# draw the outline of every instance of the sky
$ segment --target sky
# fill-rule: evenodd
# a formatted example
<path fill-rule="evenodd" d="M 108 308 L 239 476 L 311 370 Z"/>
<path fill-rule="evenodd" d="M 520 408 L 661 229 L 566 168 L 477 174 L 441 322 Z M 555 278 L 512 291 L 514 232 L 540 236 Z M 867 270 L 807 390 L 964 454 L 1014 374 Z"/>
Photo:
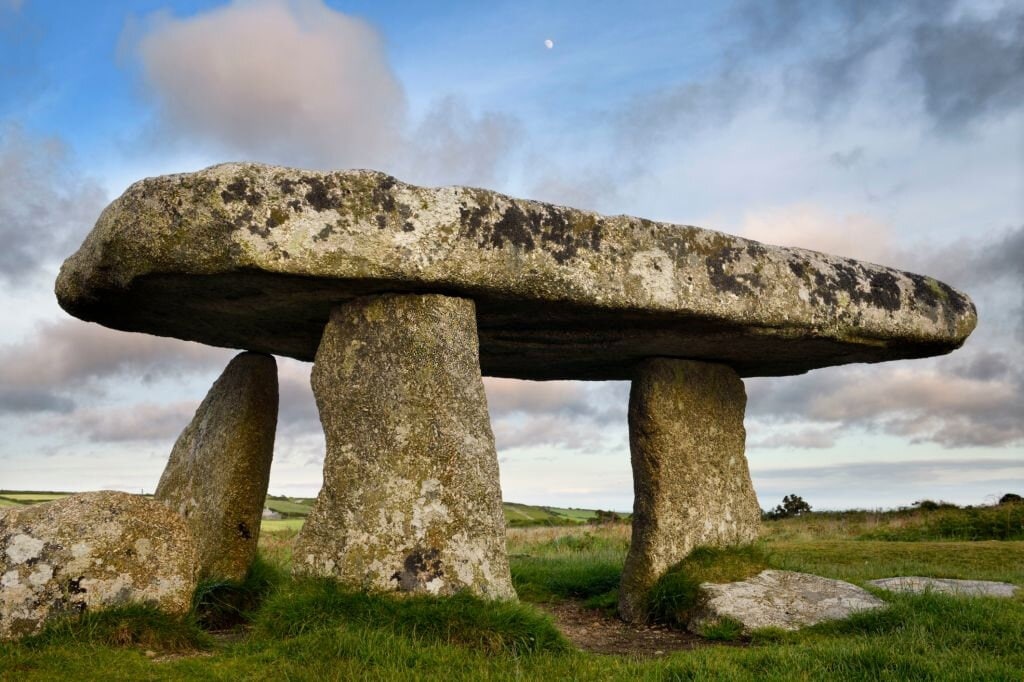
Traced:
<path fill-rule="evenodd" d="M 104 206 L 137 179 L 240 159 L 319 169 L 374 168 L 422 185 L 465 184 L 582 208 L 706 227 L 771 243 L 817 249 L 934 276 L 968 293 L 978 306 L 979 326 L 962 349 L 941 358 L 822 369 L 797 377 L 747 379 L 747 450 L 755 489 L 765 509 L 794 492 L 818 509 L 895 507 L 926 498 L 985 505 L 1007 492 L 1024 493 L 1024 4 L 1008 1 L 767 0 L 735 3 L 494 1 L 433 3 L 301 0 L 58 2 L 0 0 L 0 434 L 0 489 L 153 491 L 174 441 L 235 351 L 112 330 L 75 320 L 59 309 L 51 291 L 60 263 L 77 248 Z M 506 501 L 629 511 L 632 498 L 624 382 L 530 382 L 485 378 Z M 305 363 L 279 357 L 281 409 L 270 493 L 312 497 L 320 488 L 324 445 Z"/>

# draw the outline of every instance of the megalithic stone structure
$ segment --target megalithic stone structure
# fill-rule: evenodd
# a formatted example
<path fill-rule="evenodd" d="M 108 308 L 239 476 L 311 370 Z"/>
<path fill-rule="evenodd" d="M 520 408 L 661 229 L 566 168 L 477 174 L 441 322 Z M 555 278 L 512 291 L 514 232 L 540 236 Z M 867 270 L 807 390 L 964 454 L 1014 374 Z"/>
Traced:
<path fill-rule="evenodd" d="M 685 558 L 694 547 L 702 545 L 723 546 L 748 543 L 756 539 L 760 528 L 760 508 L 752 485 L 745 454 L 745 430 L 743 424 L 746 396 L 742 380 L 730 367 L 718 364 L 669 359 L 653 359 L 639 366 L 631 387 L 628 417 L 635 496 L 631 542 L 620 586 L 619 615 L 632 622 L 646 619 L 648 590 L 668 568 Z"/>
<path fill-rule="evenodd" d="M 446 595 L 465 590 L 486 598 L 514 599 L 505 547 L 505 525 L 498 475 L 498 464 L 479 365 L 475 311 L 472 300 L 432 294 L 374 296 L 354 300 L 333 310 L 314 362 L 312 383 L 327 441 L 323 488 L 301 532 L 292 556 L 295 572 L 333 577 L 358 588 Z"/>
<path fill-rule="evenodd" d="M 273 456 L 279 397 L 276 363 L 273 357 L 259 353 L 242 353 L 232 360 L 214 384 L 175 444 L 154 495 L 155 500 L 178 512 L 185 520 L 198 543 L 198 577 L 243 580 L 255 556 Z"/>
<path fill-rule="evenodd" d="M 443 482 L 436 495 L 447 506 L 457 477 L 435 477 L 434 447 L 469 469 L 491 459 L 479 416 L 486 410 L 477 372 L 466 365 L 478 349 L 481 374 L 526 379 L 634 379 L 633 450 L 639 486 L 637 506 L 648 509 L 627 569 L 626 602 L 692 542 L 733 542 L 748 538 L 751 499 L 742 449 L 741 377 L 798 374 L 822 366 L 935 356 L 957 349 L 976 326 L 976 311 L 968 297 L 933 278 L 802 249 L 777 247 L 700 228 L 588 212 L 462 187 L 423 188 L 371 171 L 314 172 L 255 164 L 224 164 L 193 173 L 152 178 L 136 183 L 106 209 L 78 252 L 65 262 L 55 288 L 59 302 L 70 314 L 107 326 L 316 361 L 317 391 L 330 446 L 326 486 L 302 546 L 334 548 L 305 564 L 327 574 L 373 563 L 355 556 L 366 547 L 402 547 L 415 570 L 375 568 L 363 574 L 367 585 L 448 590 L 427 578 L 414 548 L 436 548 L 448 566 L 483 566 L 478 550 L 498 544 L 491 517 L 482 525 L 434 523 L 431 542 L 416 544 L 416 528 L 397 516 L 398 507 L 426 503 L 433 478 Z M 435 390 L 456 366 L 469 392 L 440 405 L 436 422 L 409 403 L 384 401 L 399 381 L 408 395 Z M 465 504 L 490 510 L 498 487 L 495 468 L 460 473 L 476 492 Z M 352 499 L 400 480 L 419 481 L 420 489 L 365 502 L 384 516 L 371 524 Z M 422 334 L 404 338 L 401 324 L 412 315 L 424 325 L 442 310 L 451 317 L 453 329 L 436 328 L 435 347 Z M 349 340 L 367 343 L 398 364 L 377 364 L 368 356 L 347 367 L 340 329 Z M 504 569 L 465 582 L 481 594 L 508 594 Z M 427 445 L 416 454 L 376 428 L 403 423 L 414 429 L 408 436 Z M 382 458 L 396 469 L 350 458 L 345 446 L 381 445 Z M 387 539 L 375 545 L 350 539 L 387 526 Z M 442 424 L 466 426 L 467 449 Z M 339 528 L 340 539 L 313 541 L 318 529 Z M 347 416 L 337 408 L 348 401 L 369 411 Z M 467 304 L 475 306 L 476 340 L 470 338 Z M 354 483 L 335 474 L 344 470 L 364 476 Z M 731 503 L 716 499 L 714 490 L 732 491 Z M 676 500 L 695 500 L 694 511 L 674 506 Z M 367 302 L 382 294 L 395 295 L 390 304 Z M 420 355 L 419 350 L 443 346 L 448 352 Z M 400 359 L 389 348 L 407 348 Z M 504 560 L 487 554 L 492 567 Z"/>

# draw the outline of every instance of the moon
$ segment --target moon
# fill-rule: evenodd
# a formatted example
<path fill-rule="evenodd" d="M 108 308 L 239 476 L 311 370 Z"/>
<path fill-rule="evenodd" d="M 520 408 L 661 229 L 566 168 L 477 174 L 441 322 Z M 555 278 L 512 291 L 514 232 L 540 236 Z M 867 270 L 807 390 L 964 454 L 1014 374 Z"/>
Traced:
<path fill-rule="evenodd" d="M 553 48 L 554 46 L 554 41 L 551 39 L 546 39 L 545 41 L 544 39 L 544 44 L 545 48 L 549 50 Z"/>

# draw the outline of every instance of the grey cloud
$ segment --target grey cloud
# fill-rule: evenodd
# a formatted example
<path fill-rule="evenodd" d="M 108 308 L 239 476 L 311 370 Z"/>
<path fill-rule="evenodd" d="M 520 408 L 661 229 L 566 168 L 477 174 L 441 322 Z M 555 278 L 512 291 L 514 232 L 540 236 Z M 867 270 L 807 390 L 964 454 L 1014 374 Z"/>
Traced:
<path fill-rule="evenodd" d="M 921 482 L 936 481 L 951 474 L 964 473 L 988 473 L 991 481 L 999 481 L 1006 474 L 1024 478 L 1024 460 L 1008 458 L 973 458 L 958 460 L 935 459 L 929 460 L 914 460 L 891 462 L 871 462 L 812 467 L 756 469 L 751 473 L 760 481 L 787 480 L 810 476 L 821 482 L 854 479 L 862 483 L 878 482 L 883 483 L 899 480 Z"/>
<path fill-rule="evenodd" d="M 926 110 L 940 126 L 957 128 L 979 116 L 1020 108 L 1024 94 L 1024 8 L 1017 4 L 1008 6 L 995 16 L 984 20 L 966 17 L 951 21 L 937 22 L 924 19 L 913 30 L 907 68 L 922 83 Z"/>
<path fill-rule="evenodd" d="M 614 425 L 596 424 L 587 420 L 563 415 L 536 416 L 528 420 L 519 420 L 507 418 L 492 418 L 492 426 L 498 451 L 504 451 L 522 447 L 553 446 L 580 453 L 601 453 L 621 449 L 624 444 L 626 429 L 625 421 L 619 427 L 622 439 L 614 438 Z"/>
<path fill-rule="evenodd" d="M 847 115 L 860 97 L 873 97 L 879 105 L 897 110 L 902 117 L 917 106 L 940 134 L 964 130 L 979 120 L 1020 110 L 1024 104 L 1024 6 L 1009 1 L 986 17 L 949 0 L 918 0 L 899 3 L 853 0 L 744 0 L 736 3 L 717 28 L 719 39 L 727 44 L 719 69 L 700 79 L 685 81 L 638 97 L 616 115 L 620 135 L 626 144 L 656 149 L 661 141 L 695 136 L 708 127 L 724 128 L 740 111 L 767 105 L 796 120 L 834 121 Z M 843 168 L 859 160 L 857 152 L 849 159 L 836 152 L 830 160 Z"/>
<path fill-rule="evenodd" d="M 582 382 L 562 381 L 536 382 L 494 378 L 485 378 L 485 385 L 496 443 L 499 450 L 536 446 L 556 446 L 580 452 L 601 452 L 622 447 L 614 435 L 617 431 L 624 436 L 626 429 L 626 411 L 628 399 L 628 382 Z"/>
<path fill-rule="evenodd" d="M 0 381 L 7 386 L 45 388 L 56 390 L 73 388 L 94 381 L 128 375 L 144 381 L 191 372 L 203 372 L 222 369 L 230 359 L 232 351 L 174 339 L 122 332 L 75 320 L 42 324 L 31 337 L 19 342 L 0 347 Z"/>
<path fill-rule="evenodd" d="M 279 432 L 286 432 L 290 435 L 298 436 L 304 434 L 322 434 L 322 429 L 317 408 L 310 384 L 310 370 L 313 365 L 286 358 L 278 358 L 278 369 L 280 404 L 279 419 Z"/>
<path fill-rule="evenodd" d="M 829 155 L 829 161 L 839 167 L 845 169 L 850 169 L 862 161 L 865 155 L 865 149 L 861 146 L 856 146 L 845 152 L 835 151 Z"/>
<path fill-rule="evenodd" d="M 58 395 L 50 391 L 25 387 L 5 387 L 0 387 L 0 414 L 9 413 L 42 412 L 70 412 L 74 406 L 73 401 L 66 397 Z"/>
<path fill-rule="evenodd" d="M 757 427 L 752 424 L 747 427 L 748 435 L 756 435 L 746 444 L 749 449 L 828 449 L 835 445 L 836 441 L 840 434 L 840 429 L 836 427 L 828 428 L 812 428 L 800 429 L 794 432 L 777 432 L 761 438 L 756 437 Z"/>
<path fill-rule="evenodd" d="M 490 112 L 474 115 L 459 98 L 448 96 L 438 101 L 412 131 L 396 161 L 396 172 L 412 182 L 427 184 L 472 184 L 491 185 L 498 179 L 496 173 L 522 137 L 521 125 L 511 116 Z"/>
<path fill-rule="evenodd" d="M 81 408 L 43 423 L 51 429 L 60 429 L 95 442 L 158 442 L 167 443 L 167 452 L 176 438 L 191 420 L 200 400 L 167 404 L 140 404 L 124 407 Z"/>
<path fill-rule="evenodd" d="M 41 266 L 64 255 L 91 227 L 105 203 L 105 194 L 95 182 L 81 175 L 71 166 L 66 149 L 58 139 L 32 137 L 14 123 L 0 124 L 0 238 L 5 246 L 0 252 L 0 278 L 10 285 L 26 284 Z"/>
<path fill-rule="evenodd" d="M 825 369 L 800 377 L 748 380 L 748 414 L 766 424 L 800 424 L 813 423 L 847 429 L 858 428 L 901 436 L 913 442 L 934 442 L 947 447 L 984 446 L 1010 446 L 1024 441 L 1024 383 L 1017 368 L 1001 374 L 988 373 L 994 367 L 1016 368 L 1013 360 L 986 352 L 975 358 L 965 350 L 956 362 L 950 360 Z"/>
<path fill-rule="evenodd" d="M 743 104 L 764 91 L 754 77 L 742 69 L 729 67 L 712 78 L 703 81 L 685 82 L 641 96 L 626 109 L 617 113 L 616 123 L 627 144 L 644 146 L 657 145 L 680 135 L 694 135 L 707 128 L 724 126 L 733 118 Z"/>

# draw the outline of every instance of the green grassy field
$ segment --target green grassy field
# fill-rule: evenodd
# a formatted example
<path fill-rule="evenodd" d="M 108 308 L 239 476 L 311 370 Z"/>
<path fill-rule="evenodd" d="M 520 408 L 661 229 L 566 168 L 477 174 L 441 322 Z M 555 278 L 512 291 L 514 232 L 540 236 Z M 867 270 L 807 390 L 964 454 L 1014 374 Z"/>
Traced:
<path fill-rule="evenodd" d="M 264 525 L 260 541 L 261 559 L 247 584 L 203 598 L 192 618 L 181 623 L 141 609 L 92 616 L 76 624 L 59 625 L 26 642 L 0 645 L 0 680 L 84 679 L 223 680 L 251 679 L 326 680 L 368 679 L 524 680 L 1020 680 L 1024 678 L 1024 589 L 1009 600 L 923 595 L 895 595 L 876 591 L 890 608 L 792 633 L 765 631 L 737 641 L 713 642 L 649 657 L 584 653 L 566 641 L 543 610 L 559 603 L 585 603 L 600 613 L 611 607 L 630 535 L 628 524 L 509 528 L 509 558 L 520 603 L 493 604 L 466 597 L 445 599 L 368 596 L 344 590 L 330 581 L 293 578 L 288 574 L 298 518 Z M 763 538 L 745 560 L 784 569 L 804 571 L 863 584 L 865 580 L 901 574 L 1003 580 L 1024 586 L 1024 541 L 903 541 L 868 539 L 881 530 L 898 530 L 917 524 L 897 515 L 858 520 L 812 515 L 764 524 Z M 230 634 L 210 633 L 197 625 L 224 611 L 209 605 L 241 604 L 241 621 Z M 715 558 L 700 568 L 702 575 L 725 575 L 735 568 Z"/>
<path fill-rule="evenodd" d="M 510 527 L 546 526 L 565 526 L 583 524 L 596 518 L 597 514 L 596 510 L 547 507 L 507 502 L 503 504 L 506 521 Z M 263 520 L 261 527 L 267 531 L 292 530 L 301 527 L 302 521 L 309 513 L 315 500 L 311 498 L 268 497 L 265 506 L 269 509 L 282 515 L 282 519 Z M 6 507 L 47 501 L 65 496 L 70 493 L 50 492 L 0 492 L 0 507 Z"/>

